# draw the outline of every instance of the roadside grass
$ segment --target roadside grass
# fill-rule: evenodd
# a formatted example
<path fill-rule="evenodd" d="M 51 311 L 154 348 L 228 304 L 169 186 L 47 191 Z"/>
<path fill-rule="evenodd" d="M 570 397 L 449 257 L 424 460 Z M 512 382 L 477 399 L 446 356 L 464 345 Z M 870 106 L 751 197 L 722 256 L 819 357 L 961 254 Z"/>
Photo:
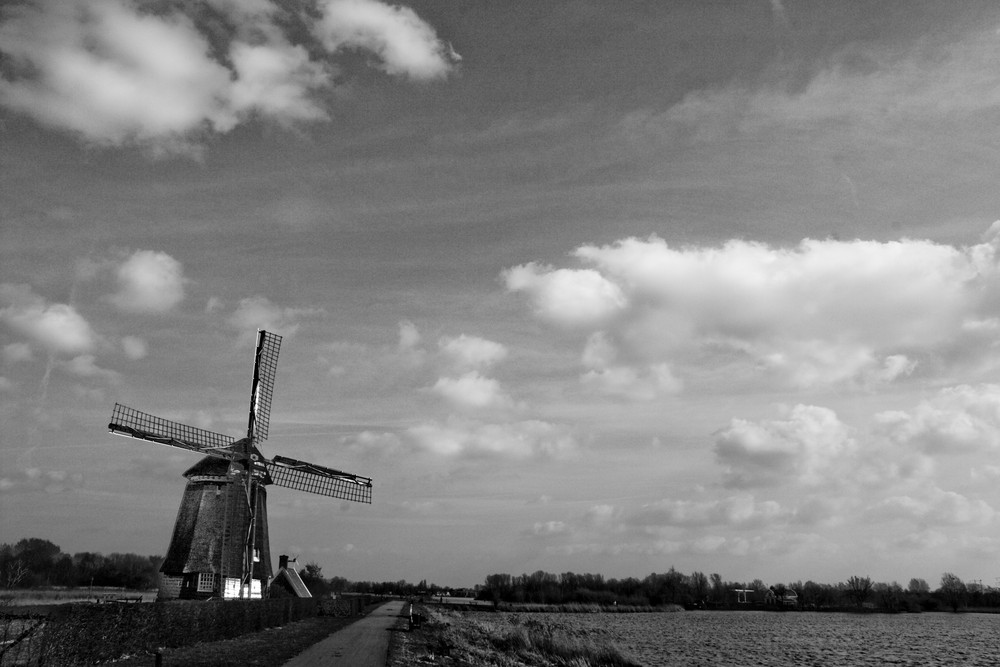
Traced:
<path fill-rule="evenodd" d="M 538 667 L 561 666 L 584 667 L 641 667 L 641 663 L 636 662 L 610 641 L 602 641 L 590 633 L 554 622 L 531 619 L 524 620 L 515 615 L 504 613 L 463 612 L 437 607 L 418 606 L 414 609 L 428 618 L 420 629 L 410 633 L 400 633 L 403 646 L 393 645 L 394 656 L 390 663 L 393 667 L 418 662 L 422 664 L 477 665 L 497 667 Z M 405 655 L 409 663 L 397 661 L 401 654 Z"/>

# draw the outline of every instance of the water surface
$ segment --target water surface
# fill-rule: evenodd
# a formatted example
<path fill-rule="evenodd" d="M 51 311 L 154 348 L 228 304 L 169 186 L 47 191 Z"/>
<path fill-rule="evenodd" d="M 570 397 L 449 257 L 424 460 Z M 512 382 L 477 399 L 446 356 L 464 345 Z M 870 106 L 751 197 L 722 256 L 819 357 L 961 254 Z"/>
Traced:
<path fill-rule="evenodd" d="M 801 666 L 852 667 L 863 665 L 944 666 L 1000 666 L 1000 615 L 934 613 L 889 615 L 874 614 L 816 613 L 748 611 L 744 612 L 698 611 L 678 613 L 620 614 L 517 614 L 521 623 L 531 623 L 531 618 L 558 626 L 573 636 L 588 636 L 598 642 L 611 641 L 648 667 L 667 666 Z"/>

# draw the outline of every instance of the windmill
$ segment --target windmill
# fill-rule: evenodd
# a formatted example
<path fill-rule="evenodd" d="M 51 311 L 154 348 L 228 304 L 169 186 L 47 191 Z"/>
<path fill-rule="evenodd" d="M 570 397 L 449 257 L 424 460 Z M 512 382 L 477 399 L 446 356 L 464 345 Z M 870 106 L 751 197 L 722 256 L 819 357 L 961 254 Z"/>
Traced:
<path fill-rule="evenodd" d="M 266 485 L 273 485 L 351 501 L 371 503 L 372 479 L 281 456 L 266 459 L 257 447 L 268 437 L 269 416 L 281 336 L 258 329 L 247 434 L 240 439 L 163 419 L 116 403 L 109 427 L 110 433 L 204 454 L 204 458 L 183 474 L 188 480 L 178 513 L 168 552 L 161 569 L 159 598 L 261 597 L 272 575 L 266 516 Z"/>

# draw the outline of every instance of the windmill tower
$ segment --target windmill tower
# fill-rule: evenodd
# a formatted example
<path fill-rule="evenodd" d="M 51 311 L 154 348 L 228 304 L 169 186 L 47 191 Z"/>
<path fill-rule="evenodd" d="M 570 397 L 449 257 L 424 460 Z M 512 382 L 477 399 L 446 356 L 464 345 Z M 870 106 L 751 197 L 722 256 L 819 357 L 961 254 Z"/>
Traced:
<path fill-rule="evenodd" d="M 188 480 L 181 502 L 167 555 L 161 568 L 159 598 L 261 598 L 272 575 L 266 512 L 267 485 L 274 485 L 340 499 L 371 503 L 372 479 L 281 456 L 266 459 L 257 446 L 268 437 L 269 414 L 281 337 L 258 329 L 247 433 L 240 439 L 166 420 L 116 403 L 109 428 L 111 433 L 196 452 L 205 456 L 183 474 Z"/>

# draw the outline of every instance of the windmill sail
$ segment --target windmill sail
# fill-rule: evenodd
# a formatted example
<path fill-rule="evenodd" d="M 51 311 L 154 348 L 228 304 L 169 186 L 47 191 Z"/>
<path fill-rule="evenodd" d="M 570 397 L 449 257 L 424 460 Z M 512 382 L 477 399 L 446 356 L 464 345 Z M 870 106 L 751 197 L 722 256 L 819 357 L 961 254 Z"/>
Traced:
<path fill-rule="evenodd" d="M 266 585 L 272 576 L 266 510 L 267 486 L 271 484 L 340 499 L 371 503 L 372 479 L 285 457 L 264 458 L 257 445 L 268 437 L 269 417 L 281 337 L 258 329 L 247 431 L 240 439 L 163 419 L 116 403 L 108 430 L 115 434 L 196 452 L 206 456 L 183 474 L 187 481 L 168 552 L 161 568 L 159 599 L 227 597 L 258 598 L 266 594 Z"/>
<path fill-rule="evenodd" d="M 111 433 L 164 445 L 177 447 L 207 455 L 232 460 L 240 454 L 232 446 L 235 441 L 233 437 L 182 424 L 168 420 L 116 403 L 113 412 L 112 419 L 108 426 Z"/>
<path fill-rule="evenodd" d="M 266 461 L 266 466 L 274 485 L 313 493 L 325 496 L 371 504 L 372 479 L 281 456 L 275 456 L 272 460 Z"/>
<path fill-rule="evenodd" d="M 248 430 L 248 437 L 252 438 L 252 444 L 256 444 L 268 438 L 269 417 L 278 358 L 282 337 L 263 330 L 259 330 L 256 350 L 253 380 L 251 390 L 251 400 Z"/>

